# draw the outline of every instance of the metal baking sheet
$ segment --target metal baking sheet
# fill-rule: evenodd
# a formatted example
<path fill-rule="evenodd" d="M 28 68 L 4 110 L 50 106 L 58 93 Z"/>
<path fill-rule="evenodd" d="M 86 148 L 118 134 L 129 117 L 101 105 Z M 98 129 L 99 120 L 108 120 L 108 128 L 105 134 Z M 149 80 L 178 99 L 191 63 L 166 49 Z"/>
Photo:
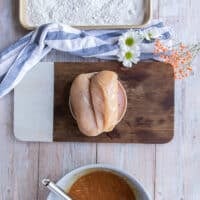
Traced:
<path fill-rule="evenodd" d="M 144 17 L 141 24 L 134 25 L 136 24 L 128 25 L 124 24 L 122 25 L 97 25 L 99 24 L 93 25 L 89 25 L 79 26 L 75 24 L 70 26 L 76 27 L 82 29 L 120 29 L 137 28 L 141 28 L 147 24 L 150 21 L 152 13 L 152 0 L 143 0 L 145 1 L 144 12 Z M 26 0 L 19 0 L 19 19 L 22 26 L 26 29 L 31 30 L 36 28 L 36 26 L 33 26 L 28 18 L 27 14 L 26 13 L 27 6 L 26 4 Z"/>

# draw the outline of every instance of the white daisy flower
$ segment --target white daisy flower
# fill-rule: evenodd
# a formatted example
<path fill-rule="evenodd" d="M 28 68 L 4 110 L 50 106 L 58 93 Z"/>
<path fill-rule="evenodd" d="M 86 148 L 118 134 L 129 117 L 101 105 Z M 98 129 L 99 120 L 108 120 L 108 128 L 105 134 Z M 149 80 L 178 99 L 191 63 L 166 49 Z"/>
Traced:
<path fill-rule="evenodd" d="M 118 57 L 118 61 L 122 62 L 124 66 L 129 68 L 132 67 L 133 62 L 135 64 L 137 64 L 140 59 L 140 57 L 139 59 L 141 53 L 140 50 L 139 46 L 135 46 L 134 48 L 124 48 L 119 50 Z"/>
<path fill-rule="evenodd" d="M 159 37 L 160 36 L 160 32 L 158 28 L 154 27 L 152 27 L 152 28 L 144 30 L 143 33 L 145 39 L 149 41 L 150 41 Z"/>
<path fill-rule="evenodd" d="M 122 47 L 122 49 L 127 47 L 132 48 L 133 48 L 140 43 L 142 39 L 141 36 L 138 31 L 135 31 L 132 30 L 128 31 L 121 36 L 119 38 L 119 45 L 121 49 Z"/>

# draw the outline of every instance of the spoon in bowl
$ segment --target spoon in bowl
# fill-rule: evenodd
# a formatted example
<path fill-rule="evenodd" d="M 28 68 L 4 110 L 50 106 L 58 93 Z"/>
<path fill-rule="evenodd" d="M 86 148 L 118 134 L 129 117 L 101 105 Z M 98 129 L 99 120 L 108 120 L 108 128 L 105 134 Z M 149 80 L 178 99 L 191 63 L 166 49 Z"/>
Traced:
<path fill-rule="evenodd" d="M 64 200 L 72 200 L 72 198 L 67 195 L 61 188 L 54 183 L 48 179 L 43 179 L 42 182 L 42 184 L 46 187 L 52 192 L 63 199 Z"/>

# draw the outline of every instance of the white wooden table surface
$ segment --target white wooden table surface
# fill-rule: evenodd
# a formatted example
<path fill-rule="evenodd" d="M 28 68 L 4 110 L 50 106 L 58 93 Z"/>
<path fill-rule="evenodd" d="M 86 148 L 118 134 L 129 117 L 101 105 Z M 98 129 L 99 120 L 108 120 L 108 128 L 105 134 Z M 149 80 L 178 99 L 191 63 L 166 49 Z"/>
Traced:
<path fill-rule="evenodd" d="M 40 183 L 42 178 L 49 177 L 56 181 L 63 175 L 74 168 L 87 164 L 96 163 L 108 163 L 118 167 L 122 168 L 133 175 L 141 181 L 148 190 L 154 200 L 200 200 L 200 97 L 199 93 L 200 83 L 200 57 L 195 62 L 194 66 L 195 74 L 186 80 L 176 82 L 175 99 L 175 136 L 172 142 L 164 145 L 122 144 L 56 143 L 42 144 L 44 143 L 23 143 L 16 141 L 13 135 L 13 94 L 8 95 L 4 98 L 0 100 L 0 200 L 44 200 L 47 196 L 47 191 L 42 188 Z M 154 18 L 162 18 L 164 22 L 173 27 L 176 33 L 176 38 L 187 43 L 191 43 L 200 40 L 200 0 L 183 0 L 179 1 L 171 0 L 153 0 L 153 12 Z M 18 0 L 0 0 L 0 49 L 4 48 L 26 33 L 20 26 L 18 19 Z M 53 52 L 48 58 L 56 57 L 58 61 L 66 55 Z"/>

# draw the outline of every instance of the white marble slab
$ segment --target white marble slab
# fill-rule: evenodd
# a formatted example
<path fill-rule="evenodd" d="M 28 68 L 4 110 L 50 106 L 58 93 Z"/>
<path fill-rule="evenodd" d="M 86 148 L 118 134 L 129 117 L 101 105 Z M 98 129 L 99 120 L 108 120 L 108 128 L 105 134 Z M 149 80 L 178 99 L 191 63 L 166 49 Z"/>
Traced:
<path fill-rule="evenodd" d="M 54 84 L 54 64 L 49 62 L 41 62 L 27 74 L 17 87 L 15 88 L 14 93 L 14 134 L 17 139 L 21 141 L 35 141 L 48 142 L 52 141 L 53 131 L 53 94 L 54 88 L 53 90 Z"/>

